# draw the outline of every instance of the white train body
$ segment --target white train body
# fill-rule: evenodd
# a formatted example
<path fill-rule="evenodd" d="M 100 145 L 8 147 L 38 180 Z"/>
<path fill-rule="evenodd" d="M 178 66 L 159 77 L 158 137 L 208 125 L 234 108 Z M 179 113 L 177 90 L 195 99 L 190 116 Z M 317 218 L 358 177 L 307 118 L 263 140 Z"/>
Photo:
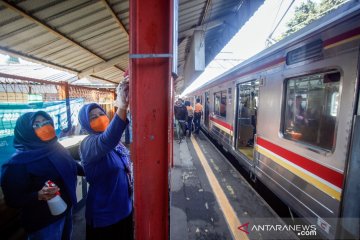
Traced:
<path fill-rule="evenodd" d="M 255 177 L 261 181 L 300 216 L 305 218 L 310 224 L 316 224 L 325 238 L 337 238 L 346 232 L 358 237 L 359 225 L 360 180 L 359 176 L 360 166 L 358 131 L 359 95 L 360 7 L 358 2 L 352 2 L 308 26 L 290 37 L 276 44 L 218 77 L 187 96 L 195 102 L 195 98 L 200 98 L 205 109 L 202 121 L 202 128 L 234 155 L 243 166 Z"/>

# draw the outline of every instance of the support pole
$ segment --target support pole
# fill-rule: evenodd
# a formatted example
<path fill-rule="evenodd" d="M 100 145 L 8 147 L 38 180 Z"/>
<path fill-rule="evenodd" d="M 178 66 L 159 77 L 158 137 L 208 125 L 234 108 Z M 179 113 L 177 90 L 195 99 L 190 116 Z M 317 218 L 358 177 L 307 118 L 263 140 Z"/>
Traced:
<path fill-rule="evenodd" d="M 173 12 L 172 1 L 166 0 L 153 0 L 149 1 L 133 0 L 130 4 L 130 90 L 131 109 L 133 120 L 133 132 L 132 157 L 134 162 L 135 192 L 134 204 L 135 208 L 135 238 L 143 240 L 150 239 L 158 240 L 169 239 L 169 195 L 168 172 L 169 160 L 172 155 L 171 147 L 172 139 L 170 133 L 172 126 L 169 118 L 171 106 L 171 84 L 172 26 Z"/>
<path fill-rule="evenodd" d="M 69 85 L 66 81 L 65 83 L 65 100 L 66 106 L 67 122 L 67 130 L 70 131 L 71 131 L 72 126 L 71 117 L 71 113 L 70 98 L 69 89 Z"/>

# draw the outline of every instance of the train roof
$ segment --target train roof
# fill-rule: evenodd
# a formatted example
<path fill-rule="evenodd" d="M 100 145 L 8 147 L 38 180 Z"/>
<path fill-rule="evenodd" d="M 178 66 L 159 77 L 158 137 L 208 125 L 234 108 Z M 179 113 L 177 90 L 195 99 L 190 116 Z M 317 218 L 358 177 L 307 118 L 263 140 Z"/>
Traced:
<path fill-rule="evenodd" d="M 346 20 L 356 15 L 360 14 L 360 1 L 354 0 L 349 2 L 334 10 L 328 14 L 310 23 L 310 24 L 291 35 L 283 39 L 277 43 L 262 51 L 258 53 L 252 57 L 244 61 L 220 75 L 196 89 L 187 94 L 190 95 L 195 93 L 198 91 L 206 89 L 209 85 L 225 80 L 230 75 L 234 74 L 241 69 L 263 58 L 292 45 L 297 43 L 310 35 L 317 33 L 319 31 L 338 23 Z"/>

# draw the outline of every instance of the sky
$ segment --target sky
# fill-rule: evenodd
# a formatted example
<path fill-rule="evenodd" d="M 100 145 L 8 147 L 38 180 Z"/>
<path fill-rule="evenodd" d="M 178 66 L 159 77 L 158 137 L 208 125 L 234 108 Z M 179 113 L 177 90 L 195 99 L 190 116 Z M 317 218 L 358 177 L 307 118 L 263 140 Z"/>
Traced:
<path fill-rule="evenodd" d="M 206 68 L 204 72 L 180 95 L 184 96 L 217 76 L 236 65 L 235 59 L 237 59 L 237 64 L 253 56 L 262 50 L 266 48 L 266 40 L 290 5 L 291 7 L 271 37 L 275 38 L 286 31 L 286 24 L 293 16 L 296 7 L 306 0 L 295 0 L 293 4 L 291 4 L 292 0 L 266 0 L 263 4 L 248 21 L 230 41 Z M 230 61 L 225 59 L 231 59 L 232 66 L 229 64 L 223 64 Z M 321 0 L 317 0 L 314 2 L 318 2 Z"/>

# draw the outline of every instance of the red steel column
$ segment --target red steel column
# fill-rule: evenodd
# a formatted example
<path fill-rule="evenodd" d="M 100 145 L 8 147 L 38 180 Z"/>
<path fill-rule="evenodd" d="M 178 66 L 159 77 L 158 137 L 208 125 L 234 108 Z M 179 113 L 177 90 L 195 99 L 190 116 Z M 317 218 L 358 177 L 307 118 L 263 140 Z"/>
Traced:
<path fill-rule="evenodd" d="M 132 156 L 134 162 L 135 194 L 134 204 L 135 208 L 135 239 L 140 240 L 148 239 L 161 240 L 169 238 L 169 194 L 168 173 L 169 159 L 172 155 L 171 149 L 172 139 L 169 135 L 170 126 L 169 115 L 171 91 L 171 69 L 172 37 L 172 0 L 131 0 L 130 5 L 130 74 L 131 78 L 130 85 L 131 97 L 130 101 L 133 120 L 133 133 Z"/>

